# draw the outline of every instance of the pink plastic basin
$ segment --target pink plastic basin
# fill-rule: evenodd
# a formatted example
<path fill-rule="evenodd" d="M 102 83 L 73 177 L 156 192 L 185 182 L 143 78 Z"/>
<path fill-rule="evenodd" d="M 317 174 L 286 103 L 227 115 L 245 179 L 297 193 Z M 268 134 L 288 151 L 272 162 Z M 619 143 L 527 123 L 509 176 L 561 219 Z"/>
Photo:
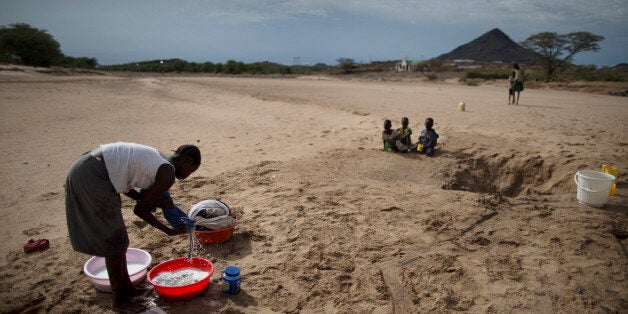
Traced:
<path fill-rule="evenodd" d="M 214 270 L 213 264 L 209 261 L 203 258 L 193 257 L 191 263 L 187 257 L 165 261 L 159 264 L 149 271 L 147 278 L 150 283 L 154 286 L 158 294 L 166 301 L 186 301 L 203 294 L 207 287 Z M 190 267 L 199 269 L 209 273 L 207 276 L 201 280 L 188 285 L 172 287 L 173 286 L 164 286 L 154 283 L 153 280 L 159 273 L 166 271 L 176 271 L 176 270 Z"/>
<path fill-rule="evenodd" d="M 151 255 L 147 252 L 143 250 L 134 248 L 128 248 L 126 252 L 127 266 L 130 278 L 133 284 L 136 285 L 143 281 L 148 267 L 152 260 Z M 89 277 L 92 282 L 97 289 L 104 292 L 112 292 L 107 271 L 104 257 L 92 256 L 84 265 L 83 270 L 86 276 Z"/>

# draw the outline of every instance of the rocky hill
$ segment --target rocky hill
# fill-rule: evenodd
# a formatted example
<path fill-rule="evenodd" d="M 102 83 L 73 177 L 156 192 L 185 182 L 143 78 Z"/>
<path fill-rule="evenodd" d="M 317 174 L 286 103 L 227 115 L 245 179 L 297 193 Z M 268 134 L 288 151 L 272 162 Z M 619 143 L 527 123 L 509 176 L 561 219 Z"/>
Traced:
<path fill-rule="evenodd" d="M 495 28 L 470 42 L 460 46 L 448 53 L 440 55 L 435 59 L 444 60 L 457 60 L 464 59 L 482 62 L 500 62 L 509 63 L 514 62 L 525 63 L 533 61 L 534 57 L 534 53 L 529 51 L 510 39 L 507 35 L 497 28 Z"/>

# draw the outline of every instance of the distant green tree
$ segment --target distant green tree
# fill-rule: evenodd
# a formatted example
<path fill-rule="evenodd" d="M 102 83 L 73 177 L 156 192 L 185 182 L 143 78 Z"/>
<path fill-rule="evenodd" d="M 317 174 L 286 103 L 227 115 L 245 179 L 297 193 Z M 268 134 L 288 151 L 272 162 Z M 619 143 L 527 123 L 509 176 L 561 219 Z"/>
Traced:
<path fill-rule="evenodd" d="M 265 74 L 265 70 L 261 63 L 257 62 L 255 63 L 253 63 L 247 66 L 248 72 L 250 72 L 252 74 Z"/>
<path fill-rule="evenodd" d="M 184 71 L 184 70 L 186 67 L 187 62 L 185 61 L 179 60 L 175 60 L 175 61 L 171 63 L 171 71 L 175 71 L 179 73 Z"/>
<path fill-rule="evenodd" d="M 233 60 L 228 60 L 227 62 L 222 69 L 222 72 L 226 74 L 240 74 L 246 71 L 246 67 L 244 63 Z"/>
<path fill-rule="evenodd" d="M 234 60 L 228 60 L 224 66 L 223 69 L 223 73 L 228 74 L 235 74 L 236 72 L 236 61 Z"/>
<path fill-rule="evenodd" d="M 0 27 L 0 58 L 6 62 L 10 62 L 19 63 L 32 66 L 40 66 L 47 67 L 53 64 L 54 60 L 59 60 L 63 55 L 61 52 L 59 43 L 51 35 L 47 34 L 45 30 L 40 30 L 24 23 L 12 24 L 14 25 Z"/>
<path fill-rule="evenodd" d="M 183 72 L 200 72 L 202 71 L 202 67 L 199 63 L 193 62 L 186 62 L 185 65 Z"/>
<path fill-rule="evenodd" d="M 206 62 L 202 64 L 202 72 L 209 73 L 211 73 L 215 71 L 215 67 L 213 63 L 211 62 Z"/>
<path fill-rule="evenodd" d="M 354 69 L 357 67 L 355 62 L 354 59 L 348 58 L 338 58 L 337 61 L 344 73 L 351 73 L 353 69 Z"/>
<path fill-rule="evenodd" d="M 521 42 L 521 45 L 529 50 L 537 53 L 537 56 L 546 73 L 546 82 L 550 81 L 556 71 L 566 65 L 571 63 L 574 55 L 580 52 L 591 51 L 596 52 L 600 50 L 598 42 L 604 40 L 603 36 L 596 35 L 589 32 L 577 32 L 565 34 L 558 34 L 554 32 L 542 32 L 528 37 L 525 41 Z"/>
<path fill-rule="evenodd" d="M 94 58 L 80 57 L 78 58 L 66 56 L 63 56 L 58 59 L 54 61 L 54 65 L 57 65 L 62 67 L 73 68 L 83 68 L 94 69 L 98 64 L 96 59 Z"/>
<path fill-rule="evenodd" d="M 292 74 L 292 71 L 290 67 L 286 66 L 282 66 L 280 69 L 280 73 L 283 74 Z"/>
<path fill-rule="evenodd" d="M 237 62 L 236 63 L 235 74 L 239 74 L 243 73 L 247 71 L 247 67 L 243 62 L 239 61 Z"/>

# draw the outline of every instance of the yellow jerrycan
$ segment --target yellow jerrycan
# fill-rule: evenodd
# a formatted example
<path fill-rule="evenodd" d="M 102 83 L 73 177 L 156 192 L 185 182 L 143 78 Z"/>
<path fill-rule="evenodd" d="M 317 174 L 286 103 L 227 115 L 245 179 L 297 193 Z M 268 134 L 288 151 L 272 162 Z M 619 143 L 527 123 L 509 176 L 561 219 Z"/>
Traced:
<path fill-rule="evenodd" d="M 603 165 L 602 168 L 602 172 L 612 175 L 615 177 L 615 180 L 612 185 L 610 190 L 609 195 L 611 196 L 615 195 L 616 189 L 616 185 L 618 177 L 618 172 L 615 166 Z"/>

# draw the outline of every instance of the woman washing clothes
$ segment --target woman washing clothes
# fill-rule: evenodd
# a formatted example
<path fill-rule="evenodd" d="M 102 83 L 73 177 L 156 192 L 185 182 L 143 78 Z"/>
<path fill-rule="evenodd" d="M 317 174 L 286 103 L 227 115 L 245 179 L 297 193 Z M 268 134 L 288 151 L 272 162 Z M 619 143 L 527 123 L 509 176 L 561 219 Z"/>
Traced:
<path fill-rule="evenodd" d="M 122 308 L 131 305 L 131 299 L 137 292 L 130 279 L 127 268 L 126 251 L 129 245 L 129 240 L 122 214 L 120 193 L 137 201 L 133 213 L 152 226 L 171 236 L 185 233 L 185 226 L 170 228 L 159 221 L 151 212 L 151 207 L 170 208 L 174 205 L 172 198 L 159 197 L 173 185 L 176 179 L 182 180 L 188 177 L 199 168 L 201 161 L 200 150 L 194 145 L 181 145 L 173 154 L 168 156 L 151 147 L 139 144 L 119 142 L 101 145 L 95 149 L 80 156 L 71 165 L 65 184 L 65 197 L 66 215 L 70 240 L 74 250 L 86 254 L 104 257 L 113 295 L 113 307 Z M 135 188 L 144 190 L 141 194 Z"/>

